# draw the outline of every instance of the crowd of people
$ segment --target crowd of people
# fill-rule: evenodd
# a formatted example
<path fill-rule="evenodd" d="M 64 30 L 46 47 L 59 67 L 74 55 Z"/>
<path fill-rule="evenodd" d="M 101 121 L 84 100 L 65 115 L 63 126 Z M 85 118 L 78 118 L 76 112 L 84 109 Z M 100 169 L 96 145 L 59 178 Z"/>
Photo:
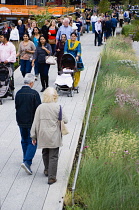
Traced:
<path fill-rule="evenodd" d="M 45 20 L 45 23 L 40 30 L 36 21 L 28 19 L 26 25 L 20 20 L 18 20 L 17 28 L 13 22 L 10 26 L 5 22 L 0 37 L 0 63 L 10 64 L 12 68 L 18 57 L 20 56 L 20 68 L 24 81 L 24 85 L 17 93 L 15 98 L 16 116 L 17 124 L 18 124 L 21 136 L 21 142 L 23 153 L 23 162 L 21 166 L 28 174 L 32 174 L 31 166 L 33 158 L 35 154 L 37 146 L 42 149 L 42 154 L 44 165 L 44 172 L 45 176 L 48 176 L 48 184 L 52 184 L 56 182 L 56 178 L 59 147 L 61 146 L 62 138 L 59 122 L 59 117 L 60 107 L 57 103 L 58 95 L 56 90 L 49 86 L 49 72 L 50 64 L 46 63 L 46 56 L 53 55 L 57 57 L 57 71 L 60 76 L 61 69 L 61 58 L 63 54 L 70 53 L 75 59 L 77 63 L 77 70 L 74 75 L 74 88 L 78 87 L 80 79 L 80 74 L 84 67 L 81 55 L 81 48 L 80 35 L 82 34 L 84 25 L 88 34 L 90 31 L 90 26 L 92 26 L 92 30 L 91 32 L 95 34 L 94 45 L 101 46 L 103 41 L 105 42 L 110 36 L 114 36 L 117 23 L 122 27 L 123 22 L 129 22 L 129 15 L 128 11 L 119 11 L 115 8 L 112 14 L 97 14 L 97 10 L 87 10 L 83 13 L 77 10 L 75 19 L 71 16 L 64 18 L 62 17 L 57 19 Z M 39 74 L 42 87 L 41 92 L 43 92 L 43 99 L 42 103 L 39 95 L 37 91 L 32 89 L 33 85 Z M 62 118 L 65 124 L 68 121 L 62 109 Z M 33 66 L 34 68 L 34 74 L 30 73 Z"/>

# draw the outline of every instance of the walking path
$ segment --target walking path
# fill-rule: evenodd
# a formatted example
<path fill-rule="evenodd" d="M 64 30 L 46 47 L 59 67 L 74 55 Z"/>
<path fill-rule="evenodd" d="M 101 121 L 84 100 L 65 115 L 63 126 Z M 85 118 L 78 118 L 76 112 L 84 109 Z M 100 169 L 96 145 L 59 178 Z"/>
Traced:
<path fill-rule="evenodd" d="M 135 41 L 132 43 L 133 48 L 135 51 L 137 57 L 138 63 L 138 67 L 139 65 L 139 42 Z"/>
<path fill-rule="evenodd" d="M 58 210 L 62 209 L 63 203 L 63 198 L 65 194 L 72 165 L 78 141 L 87 104 L 91 88 L 97 62 L 99 58 L 102 47 L 94 47 L 94 35 L 90 34 L 85 34 L 81 37 L 82 49 L 82 56 L 85 66 L 85 70 L 81 74 L 81 78 L 79 94 L 75 93 L 73 97 L 69 97 L 65 94 L 62 94 L 59 98 L 59 102 L 66 112 L 69 121 L 68 126 L 70 133 L 63 138 L 63 146 L 60 150 L 57 178 L 57 182 L 50 186 L 47 184 L 48 178 L 45 177 L 43 173 L 43 165 L 41 155 L 41 150 L 37 150 L 35 157 L 34 156 L 32 167 L 33 175 L 27 175 L 23 169 L 20 166 L 22 162 L 22 151 L 20 143 L 20 139 L 19 129 L 16 122 L 15 115 L 15 108 L 14 101 L 9 98 L 5 99 L 3 105 L 0 106 L 0 202 L 1 210 Z M 19 70 L 19 69 L 15 71 L 15 92 L 20 89 L 23 84 L 23 79 Z M 57 74 L 56 66 L 51 66 L 49 71 L 50 79 L 50 86 L 54 86 L 54 82 Z M 36 81 L 34 87 L 41 95 L 40 91 L 41 89 L 40 81 Z"/>

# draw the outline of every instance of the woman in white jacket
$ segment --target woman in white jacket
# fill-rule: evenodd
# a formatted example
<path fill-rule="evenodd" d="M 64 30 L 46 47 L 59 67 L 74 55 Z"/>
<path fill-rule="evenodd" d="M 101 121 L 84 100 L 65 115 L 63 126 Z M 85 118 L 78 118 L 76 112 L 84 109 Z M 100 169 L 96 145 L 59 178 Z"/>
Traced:
<path fill-rule="evenodd" d="M 12 23 L 11 25 L 12 31 L 11 29 L 9 40 L 14 44 L 16 48 L 16 53 L 18 51 L 19 39 L 19 32 L 17 28 L 16 28 L 14 23 Z"/>
<path fill-rule="evenodd" d="M 31 130 L 32 143 L 35 145 L 37 142 L 38 148 L 42 148 L 42 156 L 44 164 L 44 174 L 49 177 L 48 178 L 48 184 L 52 184 L 56 182 L 56 178 L 58 159 L 59 147 L 62 146 L 62 137 L 60 127 L 60 123 L 58 119 L 59 117 L 60 106 L 56 103 L 58 98 L 58 95 L 55 89 L 51 87 L 49 87 L 44 91 L 43 96 L 43 104 L 39 105 L 36 111 L 33 124 Z M 65 115 L 62 110 L 62 119 L 66 124 L 68 121 Z"/>

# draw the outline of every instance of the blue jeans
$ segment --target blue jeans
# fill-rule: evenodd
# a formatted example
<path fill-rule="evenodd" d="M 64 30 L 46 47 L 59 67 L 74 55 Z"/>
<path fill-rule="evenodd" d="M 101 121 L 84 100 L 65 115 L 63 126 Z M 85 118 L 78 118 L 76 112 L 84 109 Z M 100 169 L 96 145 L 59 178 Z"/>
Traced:
<path fill-rule="evenodd" d="M 56 48 L 56 44 L 51 44 L 52 51 L 52 55 L 54 55 Z"/>
<path fill-rule="evenodd" d="M 77 32 L 77 40 L 80 41 L 80 32 Z"/>
<path fill-rule="evenodd" d="M 88 24 L 86 25 L 87 29 L 86 27 L 87 33 L 89 33 L 90 27 L 90 25 Z"/>
<path fill-rule="evenodd" d="M 34 146 L 32 143 L 32 140 L 30 136 L 30 132 L 31 128 L 27 128 L 19 127 L 21 136 L 21 142 L 23 153 L 23 162 L 25 162 L 30 166 L 32 164 L 32 160 L 35 154 L 37 147 L 37 145 Z"/>
<path fill-rule="evenodd" d="M 32 68 L 30 60 L 26 60 L 20 59 L 20 66 L 21 64 L 20 69 L 23 77 L 25 77 L 26 73 L 30 73 Z"/>
<path fill-rule="evenodd" d="M 95 22 L 92 22 L 92 33 L 95 33 Z"/>
<path fill-rule="evenodd" d="M 35 76 L 39 75 L 38 65 L 38 61 L 36 60 L 35 59 L 35 63 L 34 70 Z"/>

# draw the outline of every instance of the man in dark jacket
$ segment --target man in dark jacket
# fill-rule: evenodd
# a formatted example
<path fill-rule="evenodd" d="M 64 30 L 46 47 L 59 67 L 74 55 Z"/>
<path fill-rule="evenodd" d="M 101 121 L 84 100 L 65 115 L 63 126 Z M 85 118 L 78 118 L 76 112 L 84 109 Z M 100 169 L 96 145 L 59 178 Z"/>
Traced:
<path fill-rule="evenodd" d="M 23 162 L 21 165 L 22 169 L 23 167 L 27 173 L 31 175 L 32 173 L 30 166 L 31 166 L 33 157 L 34 157 L 36 150 L 36 145 L 35 147 L 32 143 L 32 140 L 30 136 L 30 132 L 34 117 L 36 109 L 41 103 L 40 97 L 37 91 L 30 88 L 32 88 L 33 87 L 35 79 L 34 75 L 30 73 L 27 73 L 25 76 L 24 81 L 24 85 L 17 93 L 15 99 L 16 117 L 17 123 L 19 127 L 21 136 L 21 142 L 23 153 Z"/>

